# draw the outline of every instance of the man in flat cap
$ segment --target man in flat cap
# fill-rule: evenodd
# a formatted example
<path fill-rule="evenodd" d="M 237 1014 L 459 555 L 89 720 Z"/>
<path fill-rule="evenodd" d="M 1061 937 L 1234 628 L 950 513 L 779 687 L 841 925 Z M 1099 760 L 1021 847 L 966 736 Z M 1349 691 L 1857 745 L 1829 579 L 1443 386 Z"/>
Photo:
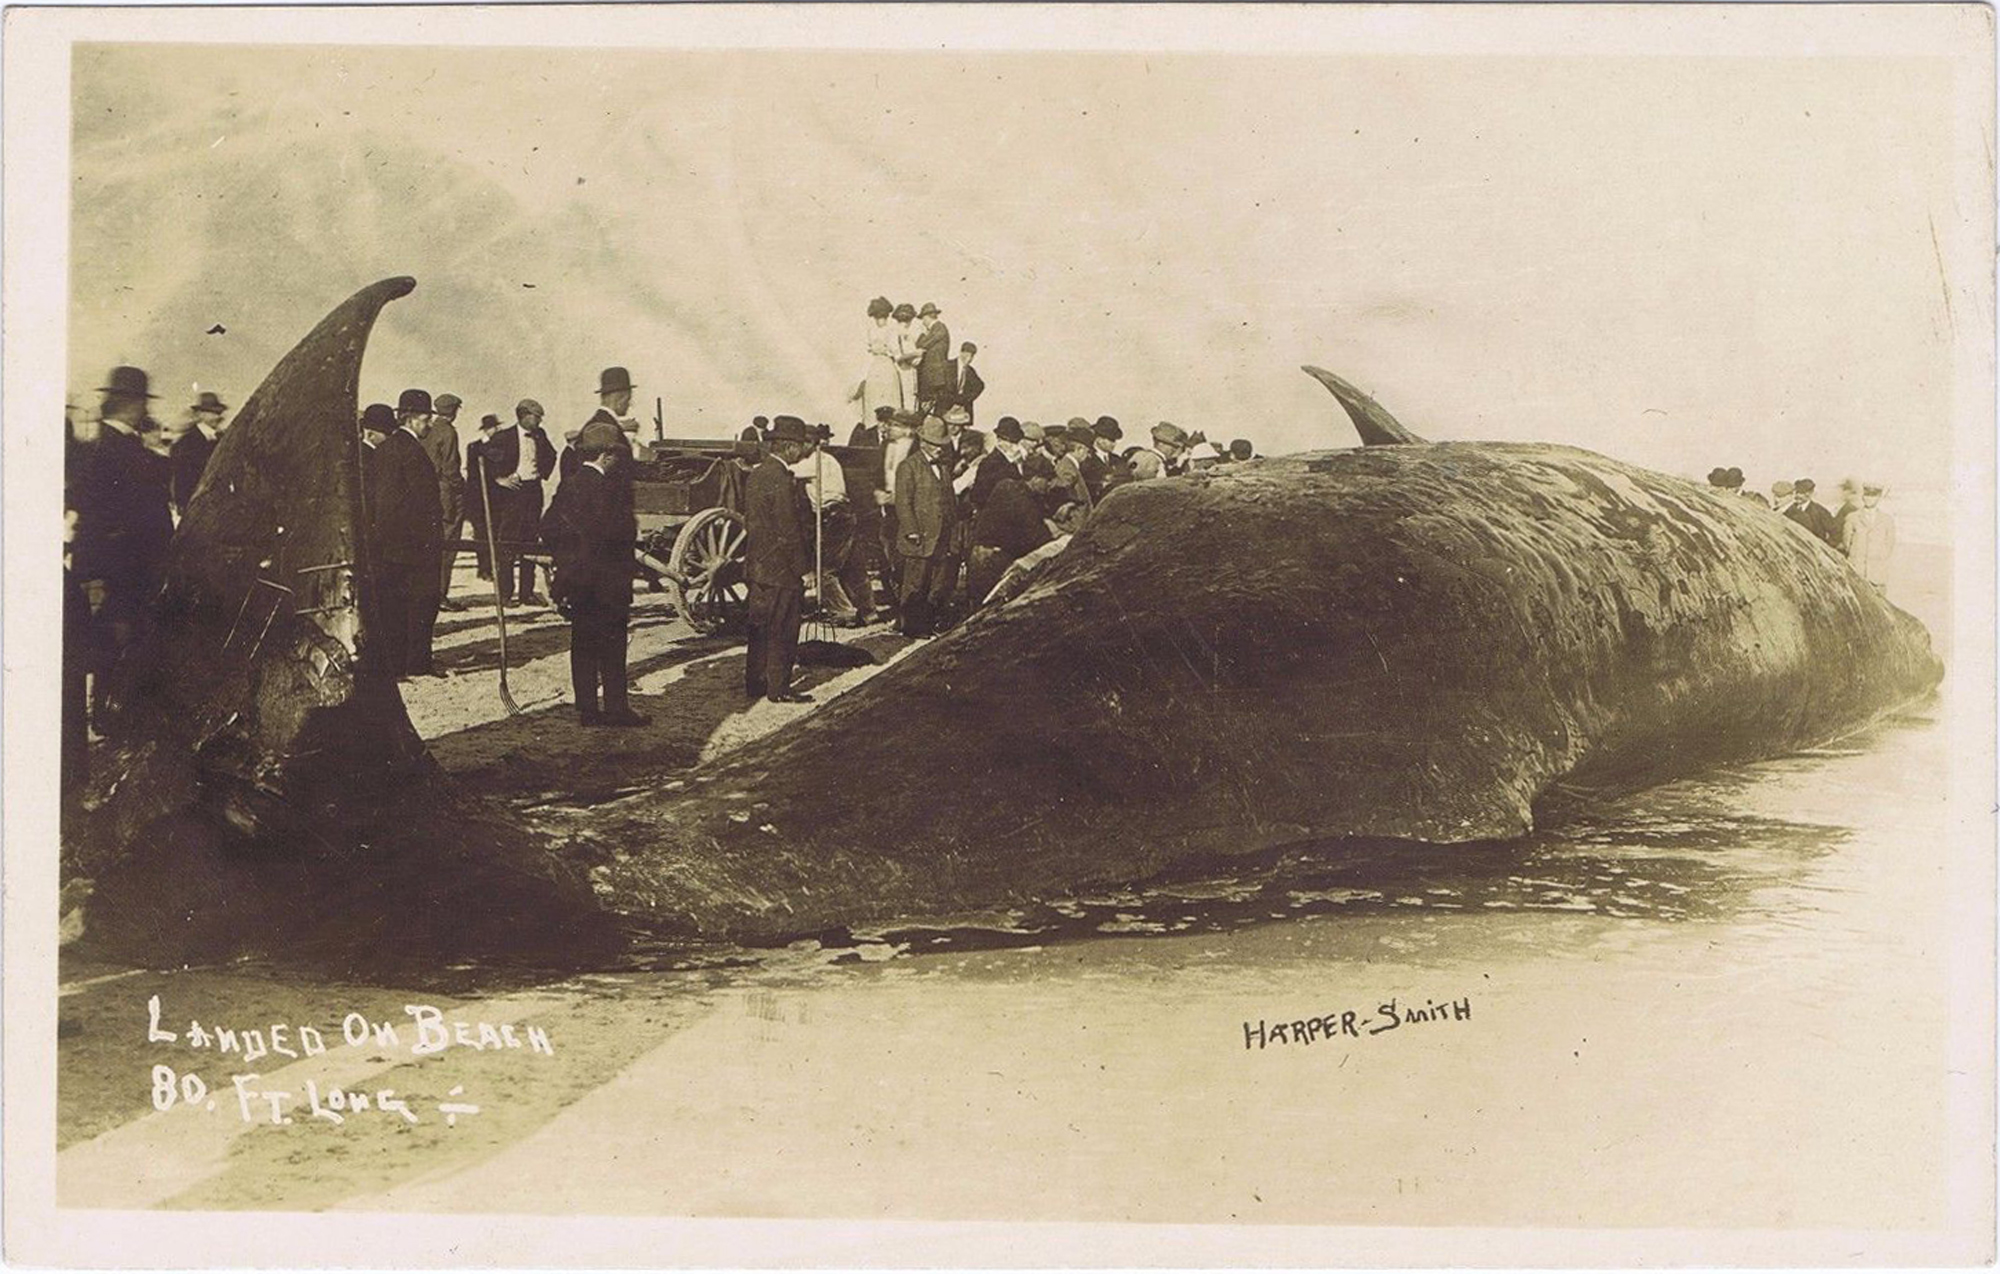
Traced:
<path fill-rule="evenodd" d="M 947 385 L 939 396 L 938 407 L 941 411 L 955 407 L 965 409 L 969 424 L 976 423 L 975 402 L 985 388 L 983 380 L 973 365 L 978 350 L 975 344 L 968 341 L 961 344 L 958 359 L 950 365 Z"/>
<path fill-rule="evenodd" d="M 949 331 L 934 303 L 926 302 L 918 312 L 919 330 L 914 341 L 920 357 L 917 367 L 917 401 L 922 408 L 942 415 L 944 405 L 941 401 L 952 385 L 952 349 Z"/>
<path fill-rule="evenodd" d="M 627 727 L 643 725 L 647 719 L 629 708 L 627 671 L 628 627 L 632 603 L 637 528 L 631 481 L 622 471 L 631 461 L 629 445 L 616 422 L 594 418 L 579 431 L 574 447 L 580 459 L 575 473 L 559 484 L 542 529 L 557 561 L 553 589 L 557 605 L 571 625 L 571 671 L 578 721 L 587 726 Z"/>
<path fill-rule="evenodd" d="M 432 404 L 426 391 L 413 388 L 402 393 L 392 417 L 379 403 L 363 414 L 363 433 L 386 431 L 372 452 L 372 470 L 365 469 L 376 601 L 376 668 L 393 678 L 434 674 L 431 655 L 443 523 L 439 478 L 422 440 Z"/>
<path fill-rule="evenodd" d="M 522 557 L 540 542 L 546 480 L 555 473 L 556 451 L 543 429 L 543 407 L 534 399 L 523 399 L 515 406 L 516 423 L 496 430 L 483 449 L 493 498 L 494 536 L 499 560 L 496 564 L 498 589 L 504 603 L 543 604 L 534 589 L 534 564 Z"/>
<path fill-rule="evenodd" d="M 1138 448 L 1132 455 L 1133 480 L 1150 480 L 1175 475 L 1180 471 L 1181 459 L 1189 445 L 1187 433 L 1171 423 L 1162 421 L 1151 429 L 1151 446 Z"/>
<path fill-rule="evenodd" d="M 76 474 L 74 499 L 78 521 L 72 552 L 74 575 L 92 609 L 99 687 L 92 695 L 101 705 L 107 702 L 107 671 L 140 636 L 150 599 L 158 584 L 174 529 L 166 462 L 149 450 L 143 438 L 151 395 L 147 373 L 137 367 L 115 367 L 102 388 L 101 432 Z M 108 721 L 99 726 L 109 734 Z"/>
<path fill-rule="evenodd" d="M 745 491 L 746 556 L 745 575 L 749 588 L 745 688 L 749 700 L 764 698 L 781 703 L 812 703 L 812 697 L 791 689 L 803 603 L 803 576 L 812 569 L 812 555 L 799 483 L 791 467 L 804 458 L 814 439 L 800 418 L 782 414 L 772 423 L 766 455 L 749 477 Z"/>
<path fill-rule="evenodd" d="M 924 419 L 917 436 L 917 448 L 902 460 L 896 475 L 896 513 L 902 567 L 900 629 L 908 637 L 927 637 L 936 633 L 957 581 L 958 564 L 952 553 L 957 540 L 958 506 L 952 488 L 951 460 L 947 450 L 948 432 L 942 420 L 931 415 Z"/>
<path fill-rule="evenodd" d="M 462 404 L 457 396 L 446 393 L 436 396 L 421 440 L 438 473 L 443 521 L 437 599 L 442 609 L 459 610 L 465 607 L 449 596 L 452 572 L 458 551 L 456 545 L 463 520 L 463 460 L 455 420 Z"/>
<path fill-rule="evenodd" d="M 171 499 L 177 513 L 183 517 L 208 463 L 226 428 L 227 405 L 213 391 L 203 391 L 192 406 L 192 427 L 172 444 L 169 453 L 171 476 Z"/>

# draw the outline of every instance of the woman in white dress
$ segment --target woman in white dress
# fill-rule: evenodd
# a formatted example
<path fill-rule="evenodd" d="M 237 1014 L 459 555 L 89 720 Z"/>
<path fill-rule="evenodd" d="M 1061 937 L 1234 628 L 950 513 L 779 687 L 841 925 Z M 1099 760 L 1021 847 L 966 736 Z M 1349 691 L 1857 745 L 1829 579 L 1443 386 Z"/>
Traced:
<path fill-rule="evenodd" d="M 895 333 L 888 323 L 893 308 L 887 299 L 879 297 L 870 301 L 868 306 L 869 326 L 867 330 L 868 364 L 862 388 L 864 421 L 874 421 L 877 407 L 886 406 L 898 411 L 906 405 L 902 396 L 902 383 L 896 361 L 898 351 Z"/>
<path fill-rule="evenodd" d="M 916 317 L 915 308 L 908 303 L 902 303 L 893 309 L 894 326 L 890 330 L 896 345 L 895 362 L 901 386 L 903 408 L 914 410 L 918 403 L 918 367 L 923 352 L 916 343 L 921 333 L 910 326 Z"/>

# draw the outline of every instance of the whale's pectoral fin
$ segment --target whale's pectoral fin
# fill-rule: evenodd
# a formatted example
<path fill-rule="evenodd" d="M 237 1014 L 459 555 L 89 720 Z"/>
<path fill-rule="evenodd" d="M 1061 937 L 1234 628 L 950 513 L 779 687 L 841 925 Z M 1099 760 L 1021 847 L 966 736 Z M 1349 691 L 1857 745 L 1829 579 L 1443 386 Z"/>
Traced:
<path fill-rule="evenodd" d="M 1337 375 L 1316 366 L 1306 365 L 1301 369 L 1316 379 L 1336 397 L 1352 421 L 1364 445 L 1421 445 L 1430 441 L 1411 432 L 1369 396 Z"/>

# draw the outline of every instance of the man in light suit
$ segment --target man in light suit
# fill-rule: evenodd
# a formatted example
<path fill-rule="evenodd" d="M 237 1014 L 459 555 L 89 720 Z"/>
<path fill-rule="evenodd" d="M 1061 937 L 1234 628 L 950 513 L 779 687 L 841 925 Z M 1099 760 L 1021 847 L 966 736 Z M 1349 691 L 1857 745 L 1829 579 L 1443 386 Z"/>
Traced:
<path fill-rule="evenodd" d="M 520 603 L 535 606 L 544 601 L 534 593 L 534 565 L 519 556 L 539 544 L 545 480 L 555 472 L 556 451 L 542 428 L 543 409 L 535 399 L 522 399 L 516 406 L 516 425 L 496 430 L 481 444 L 494 520 L 499 590 L 503 602 L 512 603 L 516 597 L 515 575 L 518 569 Z"/>
<path fill-rule="evenodd" d="M 750 475 L 745 487 L 745 577 L 749 586 L 748 609 L 749 636 L 745 669 L 746 694 L 753 701 L 763 696 L 777 703 L 809 703 L 813 697 L 791 690 L 802 612 L 804 575 L 812 566 L 798 480 L 790 468 L 805 456 L 813 441 L 805 423 L 795 416 L 781 415 L 774 420 L 768 440 L 769 451 Z"/>
<path fill-rule="evenodd" d="M 955 553 L 958 505 L 952 486 L 951 458 L 946 449 L 948 431 L 935 415 L 924 419 L 918 434 L 918 446 L 899 465 L 894 488 L 902 572 L 900 630 L 910 637 L 931 636 L 938 630 L 939 611 L 948 604 L 958 574 Z"/>

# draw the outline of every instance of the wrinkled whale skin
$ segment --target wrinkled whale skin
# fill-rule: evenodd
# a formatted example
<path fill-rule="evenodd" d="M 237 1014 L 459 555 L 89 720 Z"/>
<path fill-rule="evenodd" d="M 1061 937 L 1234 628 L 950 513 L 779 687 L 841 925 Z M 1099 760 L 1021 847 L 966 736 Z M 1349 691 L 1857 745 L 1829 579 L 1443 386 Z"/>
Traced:
<path fill-rule="evenodd" d="M 582 834 L 551 844 L 499 809 L 458 795 L 415 738 L 394 683 L 370 669 L 366 569 L 324 572 L 317 599 L 281 613 L 254 652 L 226 632 L 258 577 L 297 583 L 298 570 L 358 559 L 353 427 L 359 358 L 376 311 L 411 285 L 390 279 L 356 295 L 295 349 L 237 417 L 176 539 L 160 606 L 163 641 L 134 655 L 135 727 L 64 849 L 99 881 L 90 922 L 95 941 L 163 959 L 182 949 L 338 956 L 530 950 L 574 963 L 599 959 L 633 933 L 760 942 L 850 925 L 1045 900 L 1307 842 L 1362 838 L 1459 844 L 1521 837 L 1554 788 L 1627 787 L 1824 742 L 1929 692 L 1942 675 L 1925 630 L 1798 526 L 1748 500 L 1564 446 L 1422 441 L 1345 380 L 1314 369 L 1375 446 L 1260 461 L 1119 488 L 1017 595 L 920 648 L 808 717 L 657 790 L 592 813 Z"/>

